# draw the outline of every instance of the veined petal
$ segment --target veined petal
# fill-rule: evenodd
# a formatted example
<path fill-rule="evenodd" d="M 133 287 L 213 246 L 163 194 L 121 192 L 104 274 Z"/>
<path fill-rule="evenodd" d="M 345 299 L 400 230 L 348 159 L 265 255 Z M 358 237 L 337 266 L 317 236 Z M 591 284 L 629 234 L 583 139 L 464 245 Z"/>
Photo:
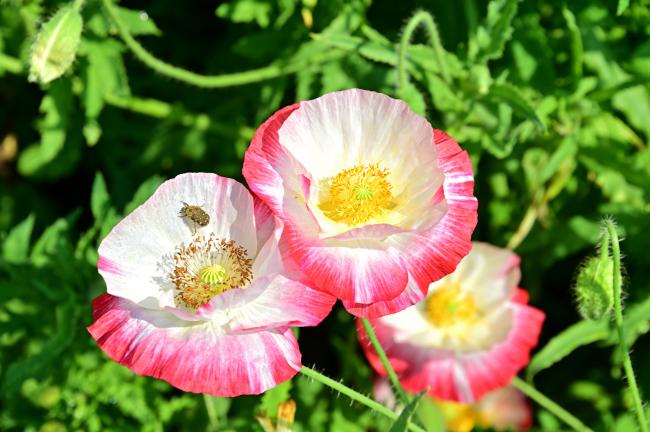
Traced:
<path fill-rule="evenodd" d="M 214 297 L 211 302 L 200 308 L 200 314 L 209 318 L 214 317 L 227 316 L 227 324 L 229 329 L 234 332 L 276 328 L 292 326 L 314 326 L 319 324 L 329 313 L 337 298 L 319 291 L 312 289 L 299 280 L 277 274 L 256 279 L 252 285 L 242 290 L 233 290 Z"/>
<path fill-rule="evenodd" d="M 369 304 L 357 303 L 347 300 L 343 300 L 342 302 L 347 311 L 358 317 L 369 318 L 376 318 L 393 314 L 402 311 L 425 298 L 426 294 L 418 285 L 409 273 L 407 286 L 401 294 L 391 300 L 378 301 Z"/>
<path fill-rule="evenodd" d="M 98 267 L 100 273 L 105 279 L 109 293 L 153 308 L 174 307 L 173 287 L 168 278 L 169 270 L 164 258 L 170 261 L 178 245 L 191 242 L 193 231 L 213 233 L 219 238 L 234 239 L 254 256 L 257 246 L 255 231 L 250 228 L 254 226 L 253 199 L 249 192 L 238 182 L 212 174 L 202 173 L 191 173 L 180 175 L 162 184 L 148 200 L 117 224 L 100 245 Z M 179 212 L 184 203 L 201 207 L 209 216 L 209 223 L 204 227 L 198 226 L 186 217 L 180 217 Z"/>
<path fill-rule="evenodd" d="M 447 135 L 432 128 L 425 119 L 413 113 L 405 103 L 374 92 L 354 89 L 326 95 L 313 101 L 306 101 L 280 110 L 259 128 L 245 156 L 243 173 L 249 185 L 283 222 L 291 257 L 317 288 L 343 299 L 349 310 L 362 316 L 373 316 L 406 308 L 422 297 L 430 283 L 450 273 L 470 250 L 470 236 L 476 224 L 477 203 L 473 195 L 473 171 L 468 155 Z M 414 290 L 409 277 L 419 290 Z"/>
<path fill-rule="evenodd" d="M 127 300 L 105 294 L 93 301 L 95 322 L 87 329 L 107 355 L 136 373 L 161 379 L 184 391 L 224 396 L 235 396 L 245 394 L 259 394 L 294 376 L 301 366 L 299 349 L 293 333 L 287 328 L 238 334 L 227 333 L 209 323 L 184 321 L 165 311 L 146 310 Z"/>
<path fill-rule="evenodd" d="M 404 290 L 408 282 L 408 275 L 404 259 L 398 251 L 381 242 L 364 240 L 356 240 L 356 247 L 344 247 L 328 246 L 317 243 L 295 242 L 293 237 L 301 234 L 287 225 L 287 240 L 289 244 L 291 257 L 297 262 L 301 269 L 318 288 L 339 298 L 358 303 L 368 303 L 395 298 Z"/>

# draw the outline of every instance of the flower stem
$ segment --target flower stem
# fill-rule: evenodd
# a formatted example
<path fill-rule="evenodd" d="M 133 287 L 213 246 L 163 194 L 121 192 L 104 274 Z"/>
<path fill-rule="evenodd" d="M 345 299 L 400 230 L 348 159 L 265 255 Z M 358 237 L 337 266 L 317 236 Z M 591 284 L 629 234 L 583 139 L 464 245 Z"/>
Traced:
<path fill-rule="evenodd" d="M 553 401 L 529 384 L 518 377 L 514 377 L 512 381 L 512 385 L 524 393 L 528 397 L 536 402 L 575 430 L 581 432 L 594 432 L 577 418 Z"/>
<path fill-rule="evenodd" d="M 537 218 L 538 214 L 538 210 L 534 202 L 527 208 L 526 212 L 519 225 L 516 231 L 510 239 L 507 245 L 507 249 L 514 250 L 520 245 L 530 232 Z"/>
<path fill-rule="evenodd" d="M 422 24 L 425 28 L 429 37 L 431 45 L 434 51 L 434 56 L 444 81 L 449 83 L 451 80 L 444 57 L 444 49 L 442 46 L 438 30 L 432 15 L 428 11 L 420 10 L 415 13 L 408 21 L 401 36 L 400 41 L 397 65 L 398 71 L 398 88 L 405 86 L 408 82 L 408 73 L 406 69 L 406 57 L 409 44 L 416 29 Z"/>
<path fill-rule="evenodd" d="M 386 354 L 377 338 L 373 328 L 371 324 L 367 318 L 361 318 L 362 324 L 370 341 L 374 348 L 386 372 L 393 387 L 395 388 L 398 395 L 404 406 L 408 405 L 409 401 L 407 394 L 402 387 L 398 377 L 388 359 Z"/>
<path fill-rule="evenodd" d="M 325 385 L 359 403 L 393 420 L 397 420 L 399 415 L 383 405 L 368 397 L 348 387 L 343 384 L 328 377 L 312 369 L 305 366 L 302 366 L 300 373 Z M 407 429 L 416 432 L 426 432 L 425 430 L 409 421 L 407 424 Z"/>
<path fill-rule="evenodd" d="M 620 246 L 616 228 L 612 220 L 605 220 L 605 226 L 610 237 L 613 259 L 613 277 L 614 299 L 615 323 L 619 338 L 619 348 L 623 357 L 623 363 L 629 387 L 633 397 L 635 408 L 641 432 L 648 432 L 648 424 L 643 406 L 643 404 L 637 384 L 630 356 L 626 344 L 624 334 L 621 298 L 622 291 Z"/>
<path fill-rule="evenodd" d="M 218 430 L 219 422 L 218 416 L 211 399 L 213 397 L 207 394 L 203 394 L 205 409 L 206 407 L 206 412 L 208 416 L 210 428 L 215 431 Z"/>
<path fill-rule="evenodd" d="M 319 56 L 315 56 L 304 61 L 292 63 L 276 64 L 261 68 L 242 72 L 218 75 L 202 75 L 170 64 L 160 60 L 151 54 L 135 40 L 119 17 L 112 0 L 102 0 L 102 4 L 116 27 L 119 35 L 127 46 L 139 60 L 152 69 L 166 76 L 195 86 L 207 88 L 217 88 L 247 84 L 274 78 L 294 73 L 341 57 L 343 54 L 337 50 L 331 50 Z"/>

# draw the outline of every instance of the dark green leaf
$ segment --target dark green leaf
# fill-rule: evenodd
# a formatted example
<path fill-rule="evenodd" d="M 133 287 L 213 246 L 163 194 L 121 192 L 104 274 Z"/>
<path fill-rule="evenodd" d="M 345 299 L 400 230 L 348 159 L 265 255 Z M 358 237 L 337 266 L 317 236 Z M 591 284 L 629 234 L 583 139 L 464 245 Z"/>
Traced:
<path fill-rule="evenodd" d="M 2 247 L 2 253 L 3 257 L 7 262 L 16 263 L 24 262 L 29 257 L 29 249 L 31 234 L 34 226 L 35 216 L 32 214 L 27 218 L 12 229 L 4 240 Z"/>
<path fill-rule="evenodd" d="M 610 330 L 607 321 L 579 321 L 551 339 L 538 353 L 534 355 L 529 364 L 527 370 L 527 378 L 530 380 L 539 372 L 550 367 L 564 358 L 576 349 L 582 346 L 596 342 L 606 340 L 610 334 Z"/>
<path fill-rule="evenodd" d="M 391 427 L 390 432 L 403 432 L 407 431 L 408 424 L 416 410 L 421 399 L 426 393 L 426 390 L 417 394 L 408 404 L 402 411 L 399 417 Z"/>

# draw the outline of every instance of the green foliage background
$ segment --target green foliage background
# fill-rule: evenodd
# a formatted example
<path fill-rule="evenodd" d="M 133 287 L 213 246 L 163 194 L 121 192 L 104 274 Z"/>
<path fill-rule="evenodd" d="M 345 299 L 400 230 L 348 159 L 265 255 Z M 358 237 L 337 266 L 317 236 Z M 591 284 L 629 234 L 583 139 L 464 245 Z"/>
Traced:
<path fill-rule="evenodd" d="M 608 322 L 579 321 L 571 291 L 575 270 L 599 238 L 599 219 L 613 214 L 623 231 L 626 274 L 626 331 L 643 394 L 650 395 L 648 237 L 650 217 L 650 1 L 634 0 L 620 17 L 613 1 L 493 0 L 430 2 L 411 0 L 233 0 L 222 2 L 124 1 L 118 13 L 132 34 L 159 58 L 200 73 L 225 74 L 274 65 L 274 77 L 254 76 L 246 84 L 205 89 L 174 81 L 145 67 L 123 44 L 99 0 L 88 0 L 83 8 L 84 29 L 76 61 L 63 77 L 41 87 L 27 80 L 30 45 L 42 23 L 66 2 L 51 0 L 0 0 L 0 381 L 0 430 L 259 430 L 254 413 L 274 414 L 278 403 L 290 396 L 298 402 L 296 431 L 346 431 L 389 430 L 384 419 L 300 376 L 260 397 L 215 398 L 183 393 L 163 382 L 138 376 L 106 358 L 84 329 L 91 321 L 90 300 L 106 289 L 96 271 L 97 244 L 122 216 L 144 201 L 163 180 L 185 171 L 211 171 L 241 180 L 241 159 L 256 127 L 281 106 L 354 86 L 403 98 L 437 128 L 447 131 L 470 152 L 476 172 L 476 191 L 480 205 L 476 239 L 504 246 L 510 241 L 522 258 L 522 285 L 531 292 L 532 303 L 547 313 L 540 348 L 526 373 L 541 390 L 597 430 L 634 431 L 631 401 L 622 376 L 621 357 L 612 347 L 617 339 Z M 300 330 L 304 361 L 362 391 L 371 392 L 373 374 L 358 350 L 352 318 L 339 308 L 318 328 Z M 398 85 L 398 43 L 406 20 L 419 8 L 434 14 L 444 52 L 431 49 L 424 34 L 417 33 L 405 52 L 409 80 Z M 555 431 L 562 426 L 544 409 L 536 409 L 536 428 Z"/>

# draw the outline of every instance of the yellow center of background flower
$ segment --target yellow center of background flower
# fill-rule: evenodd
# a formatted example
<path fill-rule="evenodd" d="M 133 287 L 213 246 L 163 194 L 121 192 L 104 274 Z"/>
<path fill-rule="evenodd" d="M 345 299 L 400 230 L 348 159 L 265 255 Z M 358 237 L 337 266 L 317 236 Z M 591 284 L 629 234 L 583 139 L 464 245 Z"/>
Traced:
<path fill-rule="evenodd" d="M 326 192 L 325 197 L 318 206 L 328 218 L 336 222 L 344 223 L 351 227 L 361 225 L 382 214 L 390 207 L 392 198 L 391 185 L 387 180 L 388 170 L 379 168 L 378 164 L 370 164 L 368 165 L 358 165 L 352 168 L 343 170 L 335 176 L 324 181 Z"/>
<path fill-rule="evenodd" d="M 474 299 L 470 294 L 463 292 L 457 283 L 448 283 L 435 291 L 426 301 L 426 314 L 429 321 L 438 327 L 443 328 L 452 326 L 461 323 L 469 323 L 475 321 L 479 315 L 479 310 Z"/>

